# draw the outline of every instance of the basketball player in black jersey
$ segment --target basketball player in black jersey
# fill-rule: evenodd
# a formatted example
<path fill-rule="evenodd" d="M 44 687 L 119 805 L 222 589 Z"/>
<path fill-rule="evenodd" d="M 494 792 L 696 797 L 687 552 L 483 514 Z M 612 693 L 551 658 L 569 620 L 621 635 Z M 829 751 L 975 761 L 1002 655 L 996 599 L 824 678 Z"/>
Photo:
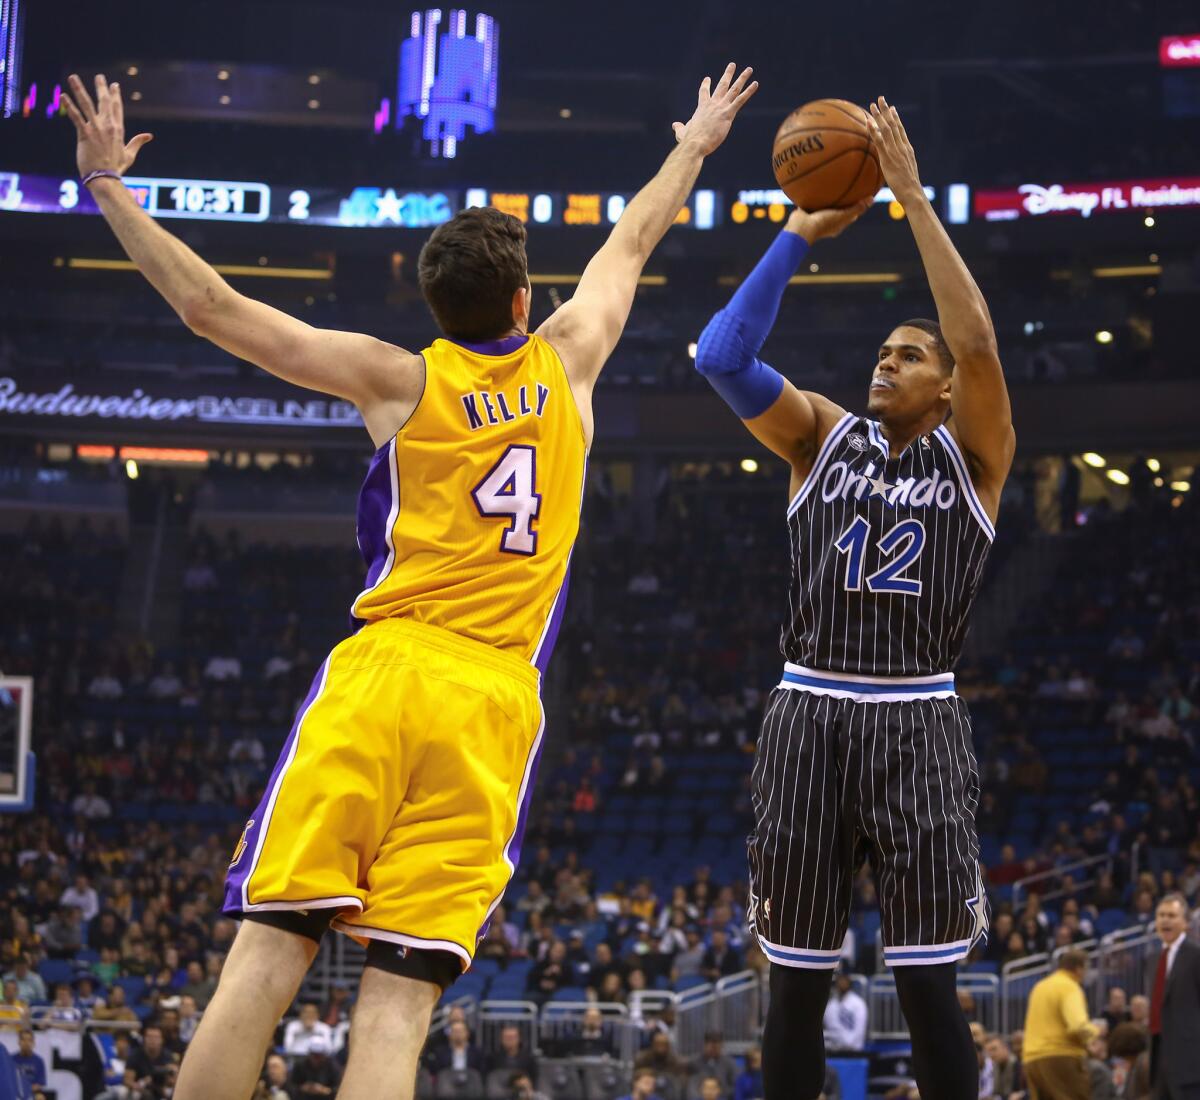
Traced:
<path fill-rule="evenodd" d="M 759 737 L 753 782 L 755 829 L 749 845 L 752 929 L 771 964 L 771 999 L 763 1043 L 766 1100 L 816 1100 L 823 1080 L 822 1016 L 849 918 L 853 877 L 866 859 L 877 879 L 885 953 L 912 1036 L 914 1071 L 923 1100 L 971 1100 L 979 1094 L 976 1052 L 956 995 L 956 965 L 987 930 L 987 904 L 980 876 L 974 816 L 979 790 L 967 708 L 954 692 L 953 671 L 984 565 L 1015 444 L 1009 401 L 987 304 L 924 194 L 912 148 L 896 111 L 881 98 L 871 109 L 871 128 L 887 182 L 908 214 L 940 320 L 913 320 L 894 328 L 881 344 L 869 386 L 866 417 L 847 412 L 818 394 L 800 391 L 757 358 L 789 279 L 812 243 L 846 229 L 866 208 L 795 213 L 766 256 L 700 337 L 696 364 L 762 443 L 791 464 L 791 500 L 787 513 L 793 562 L 788 615 L 782 631 L 783 679 L 770 696 Z"/>

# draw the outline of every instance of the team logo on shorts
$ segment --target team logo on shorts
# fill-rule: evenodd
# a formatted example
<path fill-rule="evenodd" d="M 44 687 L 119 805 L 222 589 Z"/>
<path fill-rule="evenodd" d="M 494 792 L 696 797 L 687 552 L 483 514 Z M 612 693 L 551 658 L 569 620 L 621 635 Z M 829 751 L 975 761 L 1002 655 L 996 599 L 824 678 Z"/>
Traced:
<path fill-rule="evenodd" d="M 230 862 L 230 866 L 236 865 L 242 856 L 247 846 L 247 837 L 250 830 L 255 825 L 255 819 L 250 819 L 247 823 L 236 845 Z"/>
<path fill-rule="evenodd" d="M 846 436 L 846 443 L 853 449 L 860 452 L 865 452 L 868 447 L 868 441 L 866 437 L 861 434 L 853 433 Z"/>

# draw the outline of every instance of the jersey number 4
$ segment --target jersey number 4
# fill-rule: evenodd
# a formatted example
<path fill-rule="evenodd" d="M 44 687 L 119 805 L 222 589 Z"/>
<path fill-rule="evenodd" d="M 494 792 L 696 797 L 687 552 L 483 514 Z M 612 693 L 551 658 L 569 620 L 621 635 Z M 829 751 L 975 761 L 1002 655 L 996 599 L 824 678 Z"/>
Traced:
<path fill-rule="evenodd" d="M 865 578 L 865 585 L 871 593 L 882 594 L 921 595 L 922 581 L 901 576 L 920 557 L 925 539 L 925 528 L 917 519 L 907 519 L 890 528 L 876 544 L 880 554 L 886 556 L 895 552 L 895 556 L 878 570 Z M 848 555 L 844 588 L 849 591 L 860 591 L 863 585 L 863 569 L 866 547 L 871 534 L 871 525 L 864 517 L 858 516 L 834 544 L 837 550 Z"/>
<path fill-rule="evenodd" d="M 488 518 L 506 518 L 510 522 L 502 536 L 500 546 L 502 552 L 531 556 L 537 550 L 537 533 L 533 528 L 533 521 L 540 513 L 541 495 L 536 492 L 536 452 L 533 446 L 511 445 L 471 493 L 480 516 Z"/>

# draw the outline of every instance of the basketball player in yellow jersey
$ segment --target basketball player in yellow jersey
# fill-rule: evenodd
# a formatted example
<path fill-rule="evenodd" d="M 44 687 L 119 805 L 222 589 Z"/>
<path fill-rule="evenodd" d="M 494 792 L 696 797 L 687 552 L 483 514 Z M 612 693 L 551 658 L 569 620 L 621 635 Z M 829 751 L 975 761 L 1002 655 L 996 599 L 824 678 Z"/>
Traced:
<path fill-rule="evenodd" d="M 77 131 L 79 173 L 129 256 L 193 331 L 290 382 L 354 401 L 377 448 L 360 495 L 357 534 L 369 571 L 351 612 L 360 627 L 322 663 L 263 797 L 232 855 L 224 910 L 243 919 L 216 991 L 182 1065 L 174 1100 L 245 1100 L 251 1093 L 276 1024 L 293 999 L 329 924 L 368 944 L 367 963 L 353 1017 L 349 1064 L 338 1096 L 351 1099 L 412 1098 L 418 1057 L 439 994 L 467 967 L 518 858 L 544 728 L 538 685 L 561 617 L 569 557 L 578 526 L 594 382 L 622 332 L 643 266 L 691 191 L 704 158 L 719 146 L 757 86 L 731 64 L 713 89 L 705 78 L 690 122 L 674 124 L 677 144 L 658 173 L 633 200 L 581 277 L 575 296 L 530 334 L 530 290 L 521 222 L 490 209 L 464 211 L 432 233 L 418 261 L 421 288 L 444 337 L 418 355 L 364 335 L 316 329 L 232 290 L 212 268 L 142 211 L 120 181 L 149 134 L 125 142 L 120 88 L 96 77 L 95 100 L 73 75 L 66 109 Z"/>

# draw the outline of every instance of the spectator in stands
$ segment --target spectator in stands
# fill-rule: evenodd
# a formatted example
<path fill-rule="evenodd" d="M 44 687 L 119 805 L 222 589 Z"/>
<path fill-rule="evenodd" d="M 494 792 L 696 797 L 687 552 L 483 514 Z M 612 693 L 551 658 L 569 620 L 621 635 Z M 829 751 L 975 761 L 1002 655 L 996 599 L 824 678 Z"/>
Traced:
<path fill-rule="evenodd" d="M 190 996 L 194 999 L 198 1008 L 202 1012 L 206 1009 L 214 994 L 217 986 L 217 978 L 206 973 L 205 965 L 197 960 L 191 960 L 187 966 L 187 980 L 180 989 L 180 993 Z"/>
<path fill-rule="evenodd" d="M 330 1041 L 320 1036 L 315 1036 L 309 1041 L 307 1053 L 293 1064 L 291 1075 L 292 1089 L 298 1098 L 334 1096 L 342 1075 L 330 1056 L 332 1052 Z"/>
<path fill-rule="evenodd" d="M 130 1053 L 127 1067 L 133 1070 L 139 1088 L 162 1091 L 168 1078 L 168 1071 L 176 1067 L 178 1058 L 166 1048 L 162 1028 L 152 1022 L 143 1028 L 141 1045 L 133 1048 Z"/>
<path fill-rule="evenodd" d="M 186 994 L 181 994 L 178 1012 L 178 1037 L 181 1044 L 186 1047 L 193 1037 L 199 1024 L 201 1014 L 194 997 Z"/>
<path fill-rule="evenodd" d="M 1112 1071 L 1108 1063 L 1107 1032 L 1103 1018 L 1091 1021 L 1098 1033 L 1089 1041 L 1086 1056 L 1084 1062 L 1089 1084 L 1088 1100 L 1119 1100 L 1113 1079 Z"/>
<path fill-rule="evenodd" d="M 1013 932 L 1014 920 L 1012 913 L 1006 910 L 999 910 L 994 916 L 988 940 L 983 952 L 983 958 L 990 962 L 1001 963 L 1005 954 L 1008 950 L 1008 941 Z"/>
<path fill-rule="evenodd" d="M 546 958 L 531 969 L 527 979 L 527 991 L 529 998 L 539 1004 L 543 1004 L 559 990 L 570 984 L 571 977 L 569 967 L 566 961 L 566 945 L 555 939 Z"/>
<path fill-rule="evenodd" d="M 1136 994 L 1129 999 L 1130 1018 L 1129 1022 L 1139 1027 L 1144 1031 L 1148 1031 L 1150 1003 L 1148 995 Z"/>
<path fill-rule="evenodd" d="M 3 975 L 3 982 L 15 981 L 18 999 L 31 1004 L 40 1004 L 46 1001 L 47 993 L 44 981 L 38 972 L 30 967 L 28 955 L 22 953 L 16 957 L 10 970 Z"/>
<path fill-rule="evenodd" d="M 43 1090 L 48 1087 L 46 1063 L 43 1058 L 34 1051 L 34 1033 L 28 1028 L 21 1028 L 18 1038 L 18 1052 L 11 1058 L 19 1076 L 27 1082 L 34 1096 L 40 1098 L 43 1094 Z"/>
<path fill-rule="evenodd" d="M 90 681 L 86 690 L 88 697 L 99 700 L 107 700 L 118 699 L 125 693 L 120 681 L 114 674 L 110 665 L 104 664 Z"/>
<path fill-rule="evenodd" d="M 1027 1008 L 1024 1032 L 1023 1061 L 1029 1082 L 1037 1092 L 1063 1100 L 1089 1100 L 1090 1084 L 1084 1061 L 1089 1043 L 1097 1034 L 1097 1028 L 1089 1021 L 1082 983 L 1087 967 L 1087 955 L 1076 949 L 1069 949 L 1060 956 L 1057 971 L 1037 983 L 1031 992 Z"/>
<path fill-rule="evenodd" d="M 650 1045 L 636 1056 L 635 1069 L 648 1069 L 657 1076 L 667 1076 L 674 1080 L 678 1088 L 682 1088 L 687 1075 L 687 1065 L 674 1051 L 670 1035 L 662 1031 L 656 1031 L 652 1037 Z"/>
<path fill-rule="evenodd" d="M 110 1023 L 136 1023 L 138 1019 L 137 1015 L 127 1004 L 125 989 L 119 985 L 114 985 L 107 993 L 104 999 L 97 1001 L 91 1011 L 92 1018 L 97 1022 Z"/>
<path fill-rule="evenodd" d="M 1124 989 L 1118 986 L 1114 986 L 1109 989 L 1104 1010 L 1101 1014 L 1106 1023 L 1110 1034 L 1120 1025 L 1130 1020 L 1130 1013 L 1126 994 Z"/>
<path fill-rule="evenodd" d="M 599 1009 L 590 1006 L 585 1012 L 578 1034 L 572 1038 L 570 1045 L 571 1053 L 578 1057 L 597 1057 L 610 1055 L 612 1051 L 611 1041 L 605 1031 L 603 1017 Z"/>
<path fill-rule="evenodd" d="M 658 1072 L 648 1066 L 639 1066 L 634 1069 L 631 1091 L 619 1100 L 661 1100 L 656 1091 Z"/>
<path fill-rule="evenodd" d="M 696 1100 L 728 1100 L 730 1094 L 722 1089 L 721 1085 L 717 1078 L 712 1076 L 700 1078 L 700 1085 L 698 1090 L 695 1094 Z"/>
<path fill-rule="evenodd" d="M 536 1090 L 533 1081 L 533 1074 L 526 1072 L 515 1072 L 509 1082 L 511 1100 L 550 1100 L 546 1093 Z"/>
<path fill-rule="evenodd" d="M 723 1050 L 723 1037 L 720 1031 L 710 1031 L 705 1034 L 702 1052 L 690 1068 L 691 1077 L 688 1089 L 688 1100 L 709 1100 L 703 1097 L 703 1088 L 705 1080 L 715 1080 L 718 1084 L 718 1093 L 724 1097 L 731 1097 L 735 1086 L 737 1075 L 737 1067 L 733 1060 Z"/>
<path fill-rule="evenodd" d="M 485 1068 L 483 1056 L 480 1050 L 471 1044 L 469 1031 L 466 1022 L 459 1020 L 451 1023 L 447 1035 L 447 1043 L 435 1056 L 432 1067 L 435 1074 L 448 1070 L 457 1071 L 474 1070 L 482 1074 Z"/>
<path fill-rule="evenodd" d="M 1010 1047 L 1000 1035 L 990 1035 L 984 1039 L 984 1053 L 992 1068 L 992 1092 L 984 1100 L 1008 1100 L 1017 1089 L 1016 1076 L 1017 1064 Z M 984 1097 L 982 1089 L 979 1096 Z"/>
<path fill-rule="evenodd" d="M 762 1055 L 760 1047 L 753 1047 L 746 1054 L 745 1067 L 736 1080 L 733 1095 L 733 1100 L 759 1100 L 764 1094 L 764 1089 L 762 1077 Z"/>
<path fill-rule="evenodd" d="M 868 1014 L 866 1003 L 853 987 L 852 976 L 845 966 L 840 966 L 837 972 L 829 1001 L 825 1011 L 823 1024 L 826 1048 L 831 1051 L 860 1051 L 865 1050 Z"/>
<path fill-rule="evenodd" d="M 75 878 L 73 885 L 64 890 L 59 900 L 60 906 L 78 908 L 82 922 L 91 921 L 97 914 L 99 910 L 99 904 L 97 892 L 91 885 L 87 875 L 81 874 Z"/>
<path fill-rule="evenodd" d="M 321 1007 L 319 1013 L 319 1018 L 332 1029 L 349 1019 L 351 1007 L 350 989 L 346 982 L 340 980 L 333 983 L 330 989 L 330 996 Z"/>
<path fill-rule="evenodd" d="M 85 1013 L 77 1006 L 71 986 L 67 983 L 58 983 L 55 987 L 54 996 L 51 1002 L 49 1017 L 55 1027 L 74 1030 L 81 1030 L 85 1019 Z"/>
<path fill-rule="evenodd" d="M 501 1071 L 512 1073 L 523 1073 L 533 1076 L 536 1072 L 536 1060 L 524 1045 L 521 1030 L 518 1026 L 509 1024 L 502 1027 L 499 1036 L 499 1049 L 487 1063 L 487 1071 L 488 1075 Z"/>
<path fill-rule="evenodd" d="M 47 955 L 51 958 L 71 959 L 82 946 L 80 909 L 65 905 L 60 907 L 50 919 L 38 929 Z"/>
<path fill-rule="evenodd" d="M 701 972 L 707 980 L 714 982 L 720 978 L 737 973 L 743 968 L 741 954 L 728 943 L 728 934 L 724 928 L 719 927 L 713 929 L 710 936 L 710 942 L 701 962 Z"/>
<path fill-rule="evenodd" d="M 272 1053 L 267 1057 L 262 1077 L 255 1092 L 253 1100 L 297 1100 L 296 1094 L 290 1089 L 288 1066 L 284 1058 L 278 1054 Z"/>
<path fill-rule="evenodd" d="M 1112 1080 L 1120 1100 L 1149 1100 L 1151 1089 L 1150 1070 L 1147 1035 L 1143 1029 L 1131 1023 L 1120 1023 L 1109 1034 L 1108 1051 L 1112 1064 Z"/>
<path fill-rule="evenodd" d="M 310 1044 L 319 1038 L 325 1045 L 326 1050 L 332 1050 L 332 1032 L 328 1025 L 320 1021 L 318 1006 L 313 1002 L 305 1002 L 301 1006 L 298 1018 L 291 1021 L 286 1025 L 284 1033 L 284 1052 L 293 1056 L 302 1056 L 307 1054 Z"/>
<path fill-rule="evenodd" d="M 690 924 L 685 931 L 686 947 L 675 954 L 672 966 L 674 979 L 677 983 L 681 978 L 699 976 L 703 973 L 703 969 L 708 950 L 697 927 Z"/>
<path fill-rule="evenodd" d="M 88 928 L 87 942 L 90 949 L 97 952 L 119 948 L 123 938 L 124 930 L 116 913 L 108 909 L 104 909 Z"/>
<path fill-rule="evenodd" d="M 614 958 L 612 948 L 607 942 L 602 941 L 596 945 L 589 967 L 587 984 L 588 989 L 599 992 L 609 974 L 616 974 L 623 984 L 626 968 L 624 963 Z"/>
<path fill-rule="evenodd" d="M 3 982 L 3 993 L 0 997 L 0 1027 L 14 1029 L 23 1026 L 26 1022 L 30 1006 L 19 995 L 18 988 L 16 982 L 10 979 Z"/>
<path fill-rule="evenodd" d="M 531 914 L 535 913 L 541 914 L 551 905 L 551 899 L 546 893 L 539 879 L 534 878 L 529 881 L 526 893 L 518 902 L 516 907 L 520 911 Z"/>

